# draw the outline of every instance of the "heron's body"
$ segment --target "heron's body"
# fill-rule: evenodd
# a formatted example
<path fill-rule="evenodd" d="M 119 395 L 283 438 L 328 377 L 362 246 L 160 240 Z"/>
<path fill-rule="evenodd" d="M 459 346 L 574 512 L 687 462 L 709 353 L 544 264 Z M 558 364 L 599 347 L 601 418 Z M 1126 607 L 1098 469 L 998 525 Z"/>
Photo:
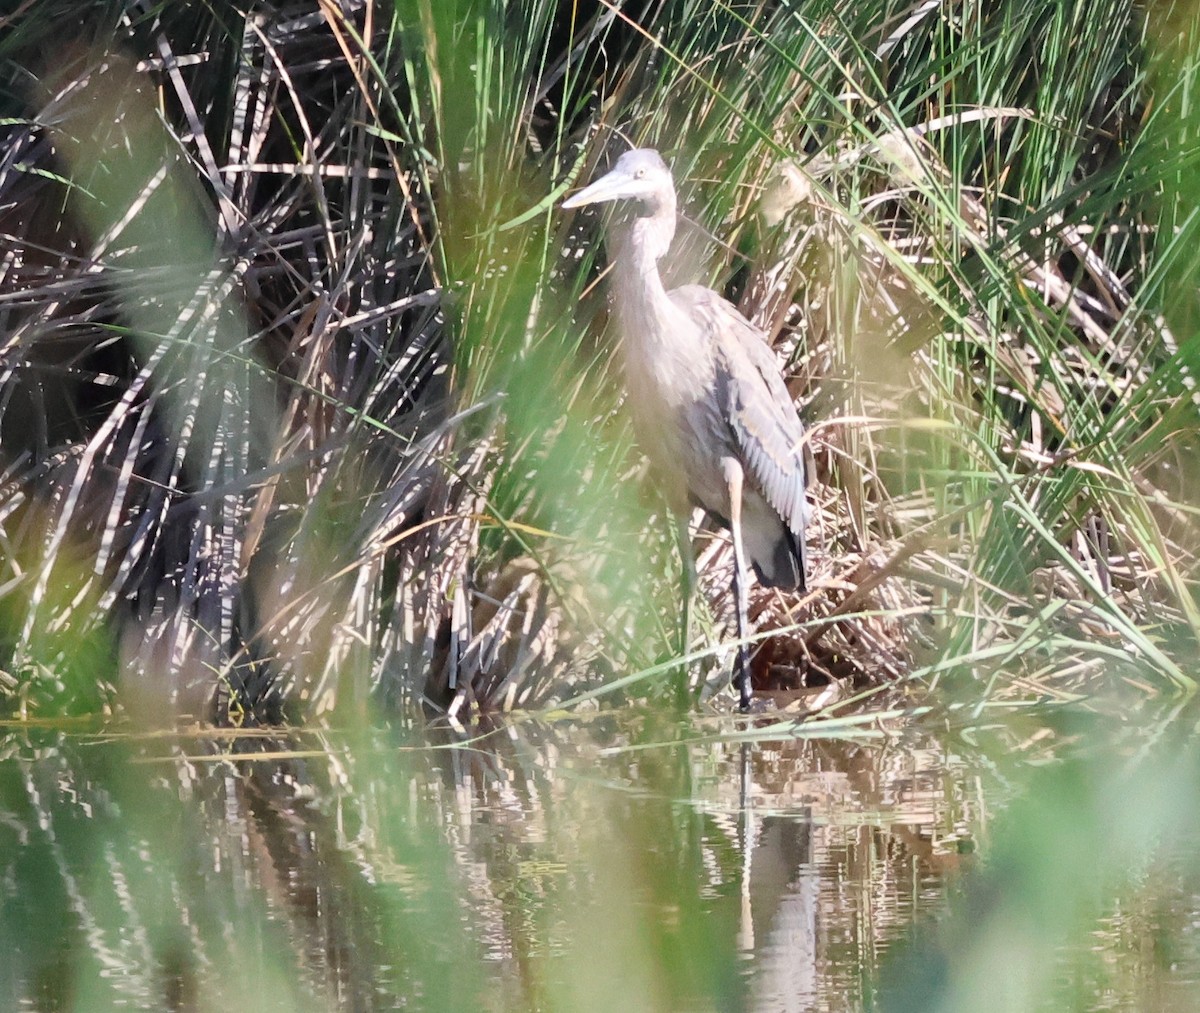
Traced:
<path fill-rule="evenodd" d="M 665 291 L 657 262 L 668 251 L 675 229 L 675 193 L 669 170 L 655 151 L 640 149 L 624 154 L 612 172 L 565 202 L 565 206 L 620 199 L 637 202 L 634 220 L 616 234 L 613 254 L 615 303 L 620 325 L 622 358 L 634 427 L 669 503 L 680 513 L 692 502 L 719 518 L 733 533 L 740 636 L 745 637 L 744 552 L 765 585 L 804 588 L 805 479 L 802 446 L 803 430 L 765 337 L 720 295 L 698 284 Z M 738 656 L 743 706 L 749 701 L 749 680 L 744 653 Z"/>

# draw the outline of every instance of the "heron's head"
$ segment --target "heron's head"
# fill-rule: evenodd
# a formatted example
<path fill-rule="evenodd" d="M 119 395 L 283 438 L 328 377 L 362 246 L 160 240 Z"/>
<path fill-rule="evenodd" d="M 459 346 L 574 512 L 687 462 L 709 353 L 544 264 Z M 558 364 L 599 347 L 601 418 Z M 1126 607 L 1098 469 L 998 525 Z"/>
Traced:
<path fill-rule="evenodd" d="M 635 201 L 642 205 L 641 215 L 651 215 L 667 207 L 674 214 L 674 187 L 670 170 L 656 150 L 646 148 L 628 151 L 621 156 L 611 171 L 564 201 L 562 207 L 569 208 L 604 202 Z"/>

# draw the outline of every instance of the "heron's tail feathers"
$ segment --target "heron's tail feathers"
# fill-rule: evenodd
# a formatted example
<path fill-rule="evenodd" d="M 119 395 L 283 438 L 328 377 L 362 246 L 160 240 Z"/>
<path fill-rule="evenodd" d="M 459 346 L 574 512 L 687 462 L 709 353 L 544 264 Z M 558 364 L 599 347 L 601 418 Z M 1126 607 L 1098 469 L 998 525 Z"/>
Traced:
<path fill-rule="evenodd" d="M 798 535 L 780 522 L 775 531 L 764 537 L 767 533 L 760 530 L 743 532 L 743 538 L 747 553 L 760 583 L 764 586 L 801 590 L 806 589 L 806 553 L 803 534 Z"/>

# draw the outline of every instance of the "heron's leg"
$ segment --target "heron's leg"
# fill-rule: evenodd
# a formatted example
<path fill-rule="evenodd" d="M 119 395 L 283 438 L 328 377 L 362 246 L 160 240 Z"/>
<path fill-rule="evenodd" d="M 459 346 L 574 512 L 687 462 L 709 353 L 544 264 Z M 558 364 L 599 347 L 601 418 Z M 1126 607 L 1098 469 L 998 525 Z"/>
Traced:
<path fill-rule="evenodd" d="M 727 457 L 722 464 L 730 499 L 730 527 L 734 552 L 734 574 L 733 587 L 739 644 L 735 668 L 734 685 L 738 688 L 740 707 L 743 711 L 749 710 L 752 692 L 748 638 L 748 596 L 746 562 L 742 541 L 741 524 L 743 473 L 741 464 Z"/>
<path fill-rule="evenodd" d="M 682 641 L 680 649 L 681 656 L 687 655 L 691 650 L 693 630 L 693 601 L 698 585 L 698 579 L 691 545 L 688 514 L 675 514 L 675 530 L 681 561 L 681 588 L 683 596 L 683 606 Z"/>

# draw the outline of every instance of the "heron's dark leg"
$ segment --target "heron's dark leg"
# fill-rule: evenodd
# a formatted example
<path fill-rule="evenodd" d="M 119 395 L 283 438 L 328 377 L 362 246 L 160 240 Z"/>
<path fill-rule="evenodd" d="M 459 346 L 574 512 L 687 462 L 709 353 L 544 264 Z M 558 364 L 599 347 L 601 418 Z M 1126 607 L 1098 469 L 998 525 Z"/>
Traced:
<path fill-rule="evenodd" d="M 737 632 L 739 643 L 735 668 L 734 685 L 738 688 L 741 711 L 749 710 L 752 692 L 748 638 L 748 595 L 746 563 L 741 534 L 741 517 L 743 473 L 740 463 L 727 458 L 723 464 L 730 500 L 730 527 L 734 552 L 734 572 L 733 589 L 735 601 Z"/>
<path fill-rule="evenodd" d="M 676 515 L 675 533 L 681 560 L 681 587 L 683 598 L 682 642 L 680 648 L 681 657 L 687 655 L 691 650 L 693 630 L 693 602 L 698 583 L 690 536 L 689 519 L 686 513 Z"/>

